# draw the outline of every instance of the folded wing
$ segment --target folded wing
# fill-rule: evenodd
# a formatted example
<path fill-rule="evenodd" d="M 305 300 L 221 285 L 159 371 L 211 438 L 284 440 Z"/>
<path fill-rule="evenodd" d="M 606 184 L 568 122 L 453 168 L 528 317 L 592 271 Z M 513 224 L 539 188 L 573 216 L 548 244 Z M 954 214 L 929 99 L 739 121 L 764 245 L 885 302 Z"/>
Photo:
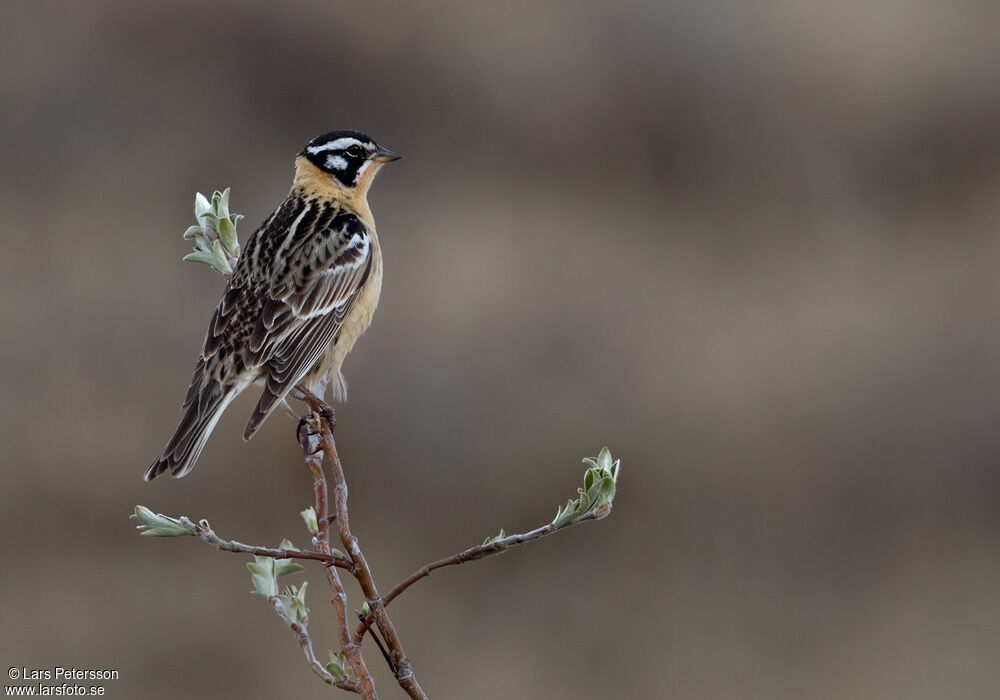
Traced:
<path fill-rule="evenodd" d="M 323 356 L 331 344 L 335 342 L 342 325 L 370 273 L 373 259 L 371 236 L 357 216 L 347 211 L 333 211 L 326 205 L 327 210 L 309 219 L 305 231 L 301 228 L 308 211 L 298 218 L 281 244 L 288 253 L 276 257 L 283 262 L 276 267 L 268 284 L 256 286 L 262 296 L 253 306 L 259 310 L 252 322 L 244 349 L 247 365 L 266 368 L 265 389 L 245 429 L 244 438 L 248 440 L 291 390 Z"/>

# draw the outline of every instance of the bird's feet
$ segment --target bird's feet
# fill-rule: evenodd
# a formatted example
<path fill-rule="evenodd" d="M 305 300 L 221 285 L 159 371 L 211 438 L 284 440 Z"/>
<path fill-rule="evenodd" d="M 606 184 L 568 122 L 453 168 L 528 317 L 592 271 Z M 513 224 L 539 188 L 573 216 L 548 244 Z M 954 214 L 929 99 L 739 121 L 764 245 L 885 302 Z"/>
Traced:
<path fill-rule="evenodd" d="M 306 454 L 310 456 L 322 451 L 321 432 L 317 417 L 313 412 L 300 417 L 296 430 L 296 438 L 299 443 Z"/>
<path fill-rule="evenodd" d="M 336 424 L 334 409 L 319 396 L 299 384 L 294 390 L 296 398 L 300 398 L 307 403 L 313 413 L 326 420 L 332 432 Z"/>

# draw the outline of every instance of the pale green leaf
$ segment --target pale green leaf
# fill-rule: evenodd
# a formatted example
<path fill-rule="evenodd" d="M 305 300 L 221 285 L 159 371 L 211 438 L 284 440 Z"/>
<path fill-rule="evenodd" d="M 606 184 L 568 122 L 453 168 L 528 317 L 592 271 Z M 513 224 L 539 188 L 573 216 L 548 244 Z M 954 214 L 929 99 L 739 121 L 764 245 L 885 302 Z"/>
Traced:
<path fill-rule="evenodd" d="M 193 239 L 202 236 L 204 236 L 205 232 L 203 227 L 199 225 L 192 225 L 183 233 L 183 238 L 187 240 Z"/>
<path fill-rule="evenodd" d="M 196 195 L 194 209 L 195 215 L 200 221 L 203 215 L 211 210 L 211 205 L 209 201 L 202 193 L 198 192 Z"/>
<path fill-rule="evenodd" d="M 214 268 L 216 263 L 216 259 L 214 255 L 203 250 L 197 250 L 182 257 L 184 261 L 189 261 L 203 263 L 213 267 Z"/>
<path fill-rule="evenodd" d="M 213 252 L 215 259 L 215 264 L 212 266 L 224 274 L 232 274 L 232 269 L 229 263 L 228 257 L 223 249 L 221 242 L 218 240 L 213 241 Z"/>
<path fill-rule="evenodd" d="M 343 652 L 335 653 L 328 650 L 329 660 L 325 667 L 328 672 L 333 676 L 335 682 L 339 682 L 348 677 L 349 668 L 346 656 Z"/>
<path fill-rule="evenodd" d="M 229 218 L 226 217 L 219 220 L 219 238 L 226 251 L 231 255 L 235 256 L 238 252 L 238 243 L 235 226 Z"/>
<path fill-rule="evenodd" d="M 300 513 L 300 515 L 305 523 L 308 531 L 314 535 L 318 533 L 319 529 L 317 515 L 313 506 L 309 506 Z"/>
<path fill-rule="evenodd" d="M 134 513 L 131 517 L 139 522 L 137 529 L 142 536 L 163 537 L 170 537 L 192 535 L 191 531 L 178 520 L 161 514 L 156 514 L 144 506 L 137 505 Z"/>
<path fill-rule="evenodd" d="M 307 618 L 308 612 L 305 602 L 305 597 L 307 582 L 300 587 L 288 586 L 278 595 L 279 605 L 276 609 L 278 613 L 283 619 L 290 624 L 295 624 L 303 622 Z"/>
<path fill-rule="evenodd" d="M 305 570 L 304 566 L 289 559 L 280 559 L 275 561 L 274 576 L 278 578 Z"/>

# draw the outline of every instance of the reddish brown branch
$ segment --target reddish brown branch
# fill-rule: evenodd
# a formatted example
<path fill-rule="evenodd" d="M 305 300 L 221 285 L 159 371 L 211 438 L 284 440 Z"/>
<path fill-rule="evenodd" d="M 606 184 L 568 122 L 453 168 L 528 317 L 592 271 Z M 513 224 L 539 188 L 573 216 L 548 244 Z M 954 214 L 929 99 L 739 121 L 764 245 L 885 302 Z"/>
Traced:
<path fill-rule="evenodd" d="M 347 597 L 339 576 L 334 566 L 328 564 L 325 568 L 327 578 L 333 592 L 331 599 L 337 621 L 338 636 L 341 647 L 356 677 L 356 690 L 366 700 L 375 700 L 377 696 L 372 678 L 361 655 L 361 645 L 355 642 L 348 628 Z M 305 461 L 313 477 L 318 530 L 315 539 L 320 552 L 330 555 L 328 508 L 328 493 L 326 480 L 322 464 L 323 455 L 315 450 L 313 437 L 302 432 L 301 444 L 306 456 Z"/>
<path fill-rule="evenodd" d="M 348 491 L 346 480 L 332 433 L 332 412 L 327 404 L 312 394 L 306 394 L 306 399 L 314 413 L 319 416 L 319 438 L 323 453 L 330 459 L 331 473 L 334 483 L 334 501 L 338 531 L 343 548 L 357 567 L 353 574 L 360 586 L 369 606 L 370 614 L 388 646 L 394 674 L 399 684 L 412 699 L 426 700 L 426 695 L 417 681 L 394 626 L 386 613 L 384 603 L 377 590 L 371 571 L 355 536 L 351 532 L 347 505 Z M 326 520 L 326 513 L 316 511 L 321 524 Z M 357 640 L 352 637 L 351 644 L 358 644 Z"/>

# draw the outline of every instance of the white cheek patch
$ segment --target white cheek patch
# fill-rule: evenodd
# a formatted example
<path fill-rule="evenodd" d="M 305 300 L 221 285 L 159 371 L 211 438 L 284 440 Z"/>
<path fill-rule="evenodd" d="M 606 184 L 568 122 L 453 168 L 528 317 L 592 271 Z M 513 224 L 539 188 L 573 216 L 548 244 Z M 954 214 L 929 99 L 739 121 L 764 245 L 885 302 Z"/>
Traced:
<path fill-rule="evenodd" d="M 343 171 L 347 169 L 348 165 L 347 161 L 342 156 L 334 156 L 327 156 L 326 163 L 326 168 L 336 170 Z"/>

